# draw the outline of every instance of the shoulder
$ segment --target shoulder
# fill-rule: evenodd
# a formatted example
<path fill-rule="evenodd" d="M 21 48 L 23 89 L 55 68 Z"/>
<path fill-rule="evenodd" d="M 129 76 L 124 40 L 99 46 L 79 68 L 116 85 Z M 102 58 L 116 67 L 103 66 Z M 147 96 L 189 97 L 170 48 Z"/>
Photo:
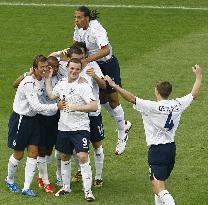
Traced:
<path fill-rule="evenodd" d="M 90 29 L 95 32 L 97 31 L 101 31 L 106 32 L 106 31 L 102 25 L 100 24 L 101 23 L 96 20 L 91 20 L 89 24 Z"/>
<path fill-rule="evenodd" d="M 28 85 L 32 84 L 33 85 L 34 84 L 35 86 L 35 83 L 36 79 L 32 76 L 26 76 L 22 81 L 21 83 L 24 85 Z"/>

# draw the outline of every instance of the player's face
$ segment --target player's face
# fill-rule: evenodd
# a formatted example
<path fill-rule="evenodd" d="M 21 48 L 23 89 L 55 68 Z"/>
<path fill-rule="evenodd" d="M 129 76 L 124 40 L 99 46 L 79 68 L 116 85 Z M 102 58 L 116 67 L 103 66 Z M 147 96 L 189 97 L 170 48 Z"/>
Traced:
<path fill-rule="evenodd" d="M 74 81 L 74 80 L 78 79 L 79 75 L 81 71 L 81 65 L 80 63 L 76 63 L 70 62 L 69 66 L 67 67 L 68 71 L 68 78 L 70 81 Z"/>
<path fill-rule="evenodd" d="M 71 58 L 75 58 L 80 59 L 80 60 L 84 58 L 84 54 L 73 54 L 72 53 Z"/>
<path fill-rule="evenodd" d="M 50 61 L 49 63 L 48 61 L 48 66 L 49 70 L 51 67 L 53 70 L 53 76 L 57 75 L 59 67 L 59 64 L 55 61 Z"/>
<path fill-rule="evenodd" d="M 74 16 L 75 20 L 75 24 L 79 27 L 78 28 L 88 29 L 87 28 L 89 24 L 89 18 L 88 16 L 84 16 L 84 12 L 76 11 L 75 12 Z"/>
<path fill-rule="evenodd" d="M 45 62 L 38 62 L 38 66 L 35 70 L 35 73 L 37 77 L 38 78 L 42 77 L 40 78 L 44 77 L 46 72 L 48 68 L 48 62 L 47 61 Z"/>

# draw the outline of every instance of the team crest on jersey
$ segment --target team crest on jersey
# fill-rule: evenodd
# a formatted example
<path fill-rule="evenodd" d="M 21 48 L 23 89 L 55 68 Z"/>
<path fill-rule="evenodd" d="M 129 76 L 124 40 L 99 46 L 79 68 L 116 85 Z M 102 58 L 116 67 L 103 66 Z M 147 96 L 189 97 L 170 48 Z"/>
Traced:
<path fill-rule="evenodd" d="M 76 89 L 71 88 L 69 91 L 69 94 L 73 94 L 75 90 Z"/>

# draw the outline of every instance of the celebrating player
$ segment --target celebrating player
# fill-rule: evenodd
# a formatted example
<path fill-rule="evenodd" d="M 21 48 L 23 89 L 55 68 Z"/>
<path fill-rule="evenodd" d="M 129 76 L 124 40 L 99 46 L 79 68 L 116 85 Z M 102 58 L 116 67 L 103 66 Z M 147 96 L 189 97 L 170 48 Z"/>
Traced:
<path fill-rule="evenodd" d="M 155 205 L 175 205 L 174 199 L 170 193 L 166 190 L 165 183 L 166 179 L 169 177 L 174 166 L 175 160 L 176 149 L 175 140 L 175 133 L 179 124 L 180 118 L 183 111 L 191 104 L 192 100 L 197 97 L 200 89 L 202 78 L 202 71 L 198 64 L 193 67 L 193 72 L 196 77 L 191 93 L 183 97 L 179 98 L 175 100 L 169 100 L 168 98 L 172 90 L 172 85 L 167 81 L 159 81 L 156 85 L 155 89 L 155 93 L 157 101 L 144 100 L 137 97 L 132 94 L 118 85 L 107 75 L 106 78 L 110 85 L 120 93 L 124 99 L 134 104 L 133 108 L 141 113 L 143 120 L 146 137 L 146 142 L 149 147 L 148 156 L 148 161 L 150 169 L 150 177 L 155 195 Z"/>

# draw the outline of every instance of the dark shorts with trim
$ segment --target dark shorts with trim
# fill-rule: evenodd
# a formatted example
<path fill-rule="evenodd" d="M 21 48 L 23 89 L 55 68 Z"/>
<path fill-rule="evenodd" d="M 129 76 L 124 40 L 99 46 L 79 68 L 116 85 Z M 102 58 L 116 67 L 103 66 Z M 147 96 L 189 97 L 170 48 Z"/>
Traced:
<path fill-rule="evenodd" d="M 154 180 L 155 179 L 159 180 L 164 181 L 169 177 L 174 167 L 175 162 L 176 150 L 176 146 L 174 142 L 172 143 L 163 144 L 155 145 L 151 145 L 148 152 L 148 159 L 150 174 L 150 180 Z"/>
<path fill-rule="evenodd" d="M 56 114 L 52 116 L 48 116 L 38 115 L 38 119 L 40 124 L 40 130 L 41 138 L 39 143 L 39 147 L 42 147 L 53 148 L 53 147 L 56 143 L 57 136 L 58 132 L 58 126 L 59 116 L 59 112 L 56 113 Z"/>
<path fill-rule="evenodd" d="M 98 62 L 97 60 L 98 65 L 99 65 L 104 76 L 107 75 L 111 77 L 114 81 L 117 84 L 121 86 L 120 68 L 120 67 L 117 59 L 114 55 L 107 61 L 105 62 Z M 99 89 L 102 91 L 109 94 L 112 93 L 116 92 L 116 90 L 109 86 L 109 84 L 108 83 L 106 89 Z"/>
<path fill-rule="evenodd" d="M 89 150 L 90 134 L 91 133 L 85 130 L 81 130 L 79 131 L 58 131 L 58 134 L 55 148 L 59 151 L 63 153 L 71 155 L 73 154 L 73 150 L 75 149 L 76 153 L 83 152 L 88 152 Z"/>
<path fill-rule="evenodd" d="M 31 117 L 17 114 L 18 113 L 13 112 L 10 117 L 8 125 L 8 147 L 11 148 L 15 150 L 25 150 L 25 148 L 29 145 L 34 145 L 38 146 L 40 139 L 40 128 L 38 118 L 39 117 L 35 116 Z"/>
<path fill-rule="evenodd" d="M 97 116 L 89 116 L 90 122 L 90 141 L 93 142 L 98 142 L 104 139 L 104 131 L 102 122 L 102 118 L 101 114 Z"/>

